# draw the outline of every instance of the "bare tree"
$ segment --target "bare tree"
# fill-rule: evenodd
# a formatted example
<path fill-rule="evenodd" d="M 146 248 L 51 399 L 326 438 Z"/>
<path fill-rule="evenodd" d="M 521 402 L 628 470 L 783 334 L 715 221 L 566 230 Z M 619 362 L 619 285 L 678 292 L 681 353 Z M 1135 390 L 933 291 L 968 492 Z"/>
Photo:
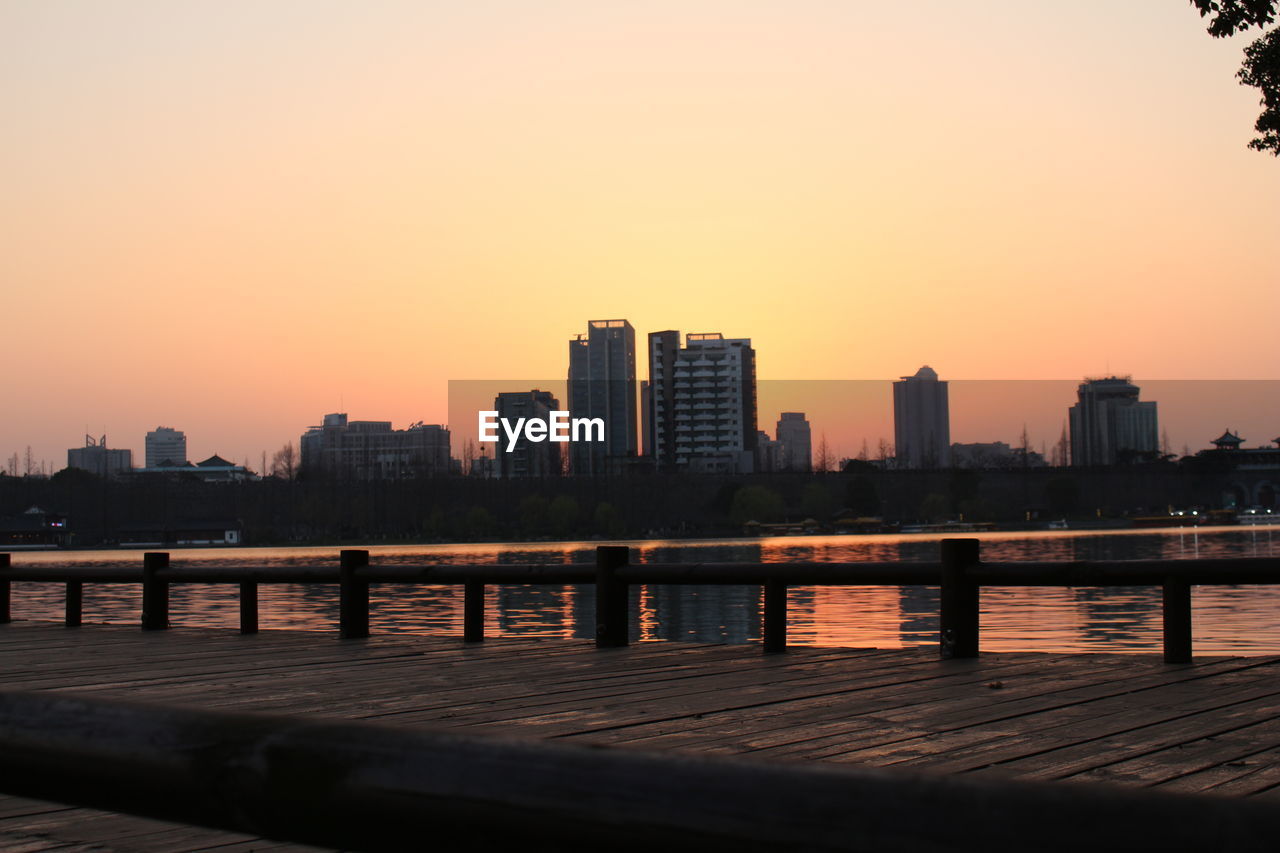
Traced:
<path fill-rule="evenodd" d="M 864 437 L 862 441 L 861 448 L 859 453 L 857 459 L 864 462 L 869 460 L 869 451 L 867 439 Z"/>
<path fill-rule="evenodd" d="M 19 468 L 19 455 L 15 452 L 9 457 L 7 465 L 7 471 L 10 476 L 17 476 Z"/>
<path fill-rule="evenodd" d="M 1057 467 L 1067 467 L 1069 464 L 1069 442 L 1066 422 L 1064 421 L 1060 438 L 1055 449 L 1053 464 Z"/>
<path fill-rule="evenodd" d="M 827 473 L 831 471 L 833 463 L 833 458 L 824 431 L 820 437 L 817 453 L 814 466 L 816 471 L 823 473 Z"/>
<path fill-rule="evenodd" d="M 271 468 L 271 476 L 287 480 L 295 479 L 298 465 L 297 452 L 291 441 L 274 453 L 272 457 Z"/>
<path fill-rule="evenodd" d="M 35 461 L 31 446 L 29 444 L 26 448 L 24 460 L 24 475 L 28 477 L 33 475 L 36 471 Z"/>
<path fill-rule="evenodd" d="M 882 437 L 879 439 L 877 451 L 877 459 L 883 464 L 887 463 L 894 453 L 894 447 Z"/>

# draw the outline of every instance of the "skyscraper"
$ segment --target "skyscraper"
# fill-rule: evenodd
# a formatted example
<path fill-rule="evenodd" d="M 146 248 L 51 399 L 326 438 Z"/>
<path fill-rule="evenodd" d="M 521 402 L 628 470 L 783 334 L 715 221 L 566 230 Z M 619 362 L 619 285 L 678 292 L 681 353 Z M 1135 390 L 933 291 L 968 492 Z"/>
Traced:
<path fill-rule="evenodd" d="M 905 376 L 893 385 L 896 465 L 901 468 L 926 469 L 950 467 L 950 445 L 948 383 L 939 380 L 935 371 L 927 365 L 922 367 L 912 376 Z"/>
<path fill-rule="evenodd" d="M 646 448 L 660 470 L 676 469 L 709 472 L 749 473 L 754 469 L 757 434 L 757 412 L 755 354 L 749 339 L 726 339 L 719 333 L 687 334 L 685 348 L 678 348 L 678 331 L 650 334 L 650 379 L 647 390 L 648 433 L 653 445 Z"/>
<path fill-rule="evenodd" d="M 571 471 L 576 475 L 603 474 L 607 469 L 607 458 L 632 457 L 637 455 L 635 330 L 627 320 L 590 320 L 587 333 L 577 335 L 569 344 L 568 399 L 570 415 L 575 418 L 603 418 L 605 426 L 605 442 L 575 442 L 570 445 Z"/>
<path fill-rule="evenodd" d="M 776 438 L 780 446 L 780 455 L 779 466 L 781 470 L 806 472 L 812 469 L 812 451 L 811 428 L 803 412 L 782 412 L 776 427 Z"/>
<path fill-rule="evenodd" d="M 675 360 L 680 347 L 679 331 L 672 330 L 649 333 L 647 358 L 649 365 L 649 379 L 643 386 L 644 453 L 653 461 L 655 468 L 665 471 L 674 470 L 675 458 L 674 380 Z"/>
<path fill-rule="evenodd" d="M 91 435 L 85 435 L 85 447 L 68 449 L 67 467 L 82 469 L 103 477 L 114 477 L 132 469 L 132 451 L 128 449 L 108 449 L 105 435 L 96 440 Z"/>
<path fill-rule="evenodd" d="M 174 465 L 187 465 L 187 455 L 186 438 L 184 432 L 161 426 L 155 430 L 147 433 L 145 440 L 145 459 L 147 468 L 157 468 L 163 463 Z"/>
<path fill-rule="evenodd" d="M 1140 388 L 1133 384 L 1130 377 L 1111 377 L 1088 379 L 1078 387 L 1078 402 L 1069 409 L 1072 466 L 1112 465 L 1131 454 L 1156 453 L 1159 449 L 1159 439 L 1156 402 L 1138 402 Z"/>
<path fill-rule="evenodd" d="M 513 449 L 508 452 L 505 440 L 501 436 L 494 449 L 494 465 L 496 476 L 500 478 L 520 478 L 558 476 L 561 472 L 561 443 L 548 441 L 534 442 L 522 437 L 517 440 Z M 506 392 L 498 394 L 493 404 L 499 418 L 515 424 L 522 418 L 549 421 L 550 413 L 559 409 L 559 401 L 550 393 L 535 389 L 527 392 Z"/>

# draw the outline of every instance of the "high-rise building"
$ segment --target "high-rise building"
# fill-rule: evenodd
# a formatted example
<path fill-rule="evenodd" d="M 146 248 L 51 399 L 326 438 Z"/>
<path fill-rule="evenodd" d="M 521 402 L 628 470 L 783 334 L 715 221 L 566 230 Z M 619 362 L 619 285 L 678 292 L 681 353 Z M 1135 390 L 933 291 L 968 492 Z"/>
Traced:
<path fill-rule="evenodd" d="M 576 476 L 606 473 L 609 458 L 637 456 L 635 330 L 627 320 L 590 320 L 587 333 L 577 335 L 569 344 L 568 399 L 570 416 L 574 418 L 602 418 L 605 425 L 605 440 L 601 442 L 575 442 L 571 444 L 571 470 Z"/>
<path fill-rule="evenodd" d="M 450 432 L 446 426 L 415 423 L 405 429 L 394 430 L 390 421 L 349 421 L 346 413 L 325 414 L 322 425 L 310 427 L 300 440 L 302 471 L 361 480 L 385 480 L 448 475 L 450 471 Z"/>
<path fill-rule="evenodd" d="M 757 412 L 755 354 L 749 339 L 726 339 L 720 333 L 687 334 L 684 348 L 678 348 L 678 331 L 650 334 L 650 378 L 647 388 L 646 407 L 649 445 L 646 449 L 660 470 L 748 473 L 754 470 L 757 435 Z"/>
<path fill-rule="evenodd" d="M 768 473 L 786 470 L 784 466 L 782 445 L 775 439 L 770 437 L 766 431 L 758 430 L 755 451 L 755 473 Z"/>
<path fill-rule="evenodd" d="M 67 467 L 81 469 L 103 477 L 113 477 L 132 470 L 132 451 L 128 449 L 108 449 L 105 435 L 96 440 L 91 436 L 85 435 L 85 447 L 68 449 Z"/>
<path fill-rule="evenodd" d="M 648 334 L 647 358 L 649 367 L 649 379 L 642 387 L 642 410 L 644 426 L 644 454 L 651 459 L 658 470 L 671 471 L 675 466 L 675 450 L 674 387 L 675 358 L 680 348 L 679 331 L 667 330 Z"/>
<path fill-rule="evenodd" d="M 950 445 L 948 383 L 939 380 L 936 372 L 927 365 L 922 367 L 912 376 L 905 376 L 893 385 L 896 465 L 901 468 L 928 469 L 950 467 Z"/>
<path fill-rule="evenodd" d="M 558 476 L 561 472 L 561 443 L 547 440 L 534 442 L 523 436 L 516 440 L 514 447 L 508 451 L 507 438 L 499 433 L 499 439 L 494 448 L 494 471 L 498 478 L 522 478 Z M 551 412 L 559 410 L 559 402 L 551 393 L 535 389 L 527 392 L 506 392 L 498 394 L 494 402 L 497 418 L 516 424 L 520 419 L 549 421 Z"/>
<path fill-rule="evenodd" d="M 812 468 L 812 451 L 811 428 L 803 412 L 782 412 L 776 427 L 776 439 L 780 446 L 779 470 L 809 472 Z"/>
<path fill-rule="evenodd" d="M 156 468 L 166 464 L 174 467 L 188 464 L 185 433 L 168 427 L 159 426 L 156 430 L 147 433 L 145 440 L 145 459 L 147 468 Z"/>
<path fill-rule="evenodd" d="M 1159 439 L 1156 402 L 1139 402 L 1140 388 L 1133 384 L 1129 376 L 1088 379 L 1078 387 L 1078 402 L 1069 409 L 1072 466 L 1112 465 L 1132 455 L 1159 452 Z"/>

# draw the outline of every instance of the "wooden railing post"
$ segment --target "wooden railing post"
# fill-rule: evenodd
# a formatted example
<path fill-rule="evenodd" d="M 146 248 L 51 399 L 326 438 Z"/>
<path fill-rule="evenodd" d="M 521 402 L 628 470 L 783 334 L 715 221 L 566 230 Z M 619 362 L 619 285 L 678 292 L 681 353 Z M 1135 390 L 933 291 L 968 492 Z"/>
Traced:
<path fill-rule="evenodd" d="M 967 570 L 979 562 L 979 539 L 944 539 L 941 543 L 941 555 L 942 571 L 940 597 L 940 654 L 943 659 L 964 658 L 976 658 L 979 653 L 979 587 L 967 577 Z"/>
<path fill-rule="evenodd" d="M 9 553 L 0 553 L 0 624 L 5 624 L 11 622 L 11 585 L 9 580 L 4 579 L 3 575 L 10 568 L 11 558 Z"/>
<path fill-rule="evenodd" d="M 65 586 L 65 626 L 70 627 L 79 627 L 82 623 L 83 581 L 68 581 Z"/>
<path fill-rule="evenodd" d="M 596 556 L 596 648 L 625 647 L 628 643 L 628 585 L 617 577 L 617 569 L 629 563 L 629 548 L 625 546 L 598 546 Z"/>
<path fill-rule="evenodd" d="M 142 624 L 143 630 L 164 630 L 169 628 L 169 588 L 168 583 L 158 578 L 157 572 L 169 566 L 169 554 L 165 552 L 148 552 L 144 554 L 143 571 L 143 591 Z"/>
<path fill-rule="evenodd" d="M 258 584 L 254 579 L 239 582 L 240 634 L 256 634 L 259 629 L 259 611 Z"/>
<path fill-rule="evenodd" d="M 484 614 L 485 584 L 477 580 L 466 580 L 464 583 L 463 642 L 472 643 L 484 641 Z"/>
<path fill-rule="evenodd" d="M 1190 585 L 1185 578 L 1171 575 L 1165 579 L 1163 586 L 1163 628 L 1164 662 L 1172 664 L 1190 663 L 1192 659 L 1192 625 Z"/>
<path fill-rule="evenodd" d="M 357 570 L 369 564 L 369 552 L 365 550 L 341 550 L 340 555 L 340 638 L 345 639 L 367 638 L 369 634 L 369 584 L 357 575 Z"/>
<path fill-rule="evenodd" d="M 782 580 L 770 579 L 764 583 L 763 650 L 765 654 L 785 653 L 787 644 L 787 585 Z"/>

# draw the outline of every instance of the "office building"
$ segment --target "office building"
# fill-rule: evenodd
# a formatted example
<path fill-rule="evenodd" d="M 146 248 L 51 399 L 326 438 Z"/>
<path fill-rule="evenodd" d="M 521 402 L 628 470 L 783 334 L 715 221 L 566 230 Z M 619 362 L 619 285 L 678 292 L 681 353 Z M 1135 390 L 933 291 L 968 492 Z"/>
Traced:
<path fill-rule="evenodd" d="M 912 376 L 905 376 L 899 381 L 893 383 L 895 443 L 895 463 L 898 468 L 921 469 L 945 468 L 950 466 L 950 445 L 948 383 L 939 380 L 936 372 L 927 365 L 922 367 Z"/>
<path fill-rule="evenodd" d="M 776 427 L 776 439 L 780 447 L 779 470 L 807 472 L 812 470 L 812 450 L 811 427 L 804 414 L 799 412 L 782 412 Z"/>
<path fill-rule="evenodd" d="M 498 478 L 540 478 L 560 475 L 562 471 L 562 443 L 548 440 L 532 441 L 523 436 L 516 440 L 514 448 L 509 450 L 506 436 L 500 433 L 498 442 L 494 444 L 493 471 Z M 494 406 L 499 422 L 517 423 L 522 419 L 549 421 L 551 412 L 559 410 L 559 402 L 551 393 L 535 389 L 527 392 L 504 392 L 495 397 Z"/>
<path fill-rule="evenodd" d="M 751 473 L 754 469 L 757 438 L 756 378 L 755 355 L 749 339 L 726 339 L 719 333 L 687 334 L 684 348 L 678 347 L 679 332 L 669 331 L 649 335 L 650 378 L 645 399 L 647 451 L 658 469 L 722 473 Z"/>
<path fill-rule="evenodd" d="M 1072 466 L 1102 466 L 1131 461 L 1160 452 L 1156 402 L 1139 402 L 1140 388 L 1133 384 L 1130 377 L 1111 377 L 1088 379 L 1078 387 L 1078 402 L 1069 409 Z"/>
<path fill-rule="evenodd" d="M 67 468 L 78 468 L 103 477 L 115 477 L 132 469 L 132 451 L 128 449 L 108 449 L 105 435 L 96 440 L 91 436 L 85 435 L 85 447 L 69 449 L 67 453 Z"/>
<path fill-rule="evenodd" d="M 415 423 L 404 429 L 393 429 L 390 421 L 350 421 L 346 413 L 325 414 L 322 425 L 310 427 L 301 438 L 301 470 L 308 473 L 362 480 L 387 480 L 449 475 L 450 470 L 450 431 L 443 425 Z"/>
<path fill-rule="evenodd" d="M 145 462 L 147 468 L 157 468 L 166 463 L 173 465 L 184 465 L 188 463 L 186 439 L 185 433 L 168 427 L 159 426 L 156 430 L 147 433 L 145 439 Z"/>
<path fill-rule="evenodd" d="M 635 330 L 627 320 L 590 320 L 587 333 L 577 335 L 569 344 L 568 399 L 570 416 L 574 418 L 601 418 L 605 425 L 605 440 L 601 442 L 575 442 L 570 445 L 571 473 L 577 475 L 603 474 L 611 467 L 608 460 L 635 457 L 638 451 L 636 408 L 637 404 Z"/>

